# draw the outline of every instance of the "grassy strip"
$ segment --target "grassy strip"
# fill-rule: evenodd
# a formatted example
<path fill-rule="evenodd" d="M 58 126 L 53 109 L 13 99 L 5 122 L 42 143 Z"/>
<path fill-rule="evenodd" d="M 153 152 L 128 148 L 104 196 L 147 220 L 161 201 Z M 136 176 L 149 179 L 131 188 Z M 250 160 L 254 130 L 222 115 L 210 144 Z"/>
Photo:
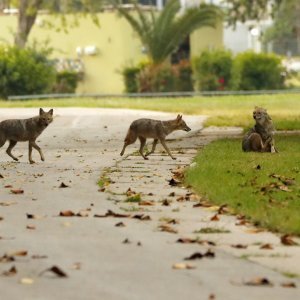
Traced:
<path fill-rule="evenodd" d="M 279 95 L 265 95 L 202 97 L 172 98 L 148 98 L 128 99 L 124 98 L 120 99 L 99 99 L 83 98 L 63 99 L 41 100 L 17 101 L 0 101 L 0 108 L 9 107 L 88 107 L 92 108 L 96 107 L 107 108 L 121 108 L 140 109 L 178 113 L 200 115 L 200 114 L 210 116 L 205 126 L 240 126 L 245 128 L 251 127 L 253 123 L 252 116 L 252 111 L 255 105 L 267 108 L 275 123 L 277 129 L 282 130 L 291 130 L 300 129 L 300 94 L 281 94 Z"/>
<path fill-rule="evenodd" d="M 243 214 L 257 224 L 266 228 L 279 232 L 300 235 L 300 136 L 277 136 L 276 141 L 280 153 L 276 154 L 266 153 L 245 153 L 241 151 L 241 140 L 220 140 L 212 143 L 206 147 L 199 153 L 195 159 L 197 166 L 189 169 L 186 175 L 186 182 L 194 187 L 198 193 L 207 197 L 210 201 L 219 205 L 227 204 L 232 208 L 235 213 Z M 281 177 L 271 177 L 272 173 Z M 282 183 L 286 180 L 288 185 Z"/>

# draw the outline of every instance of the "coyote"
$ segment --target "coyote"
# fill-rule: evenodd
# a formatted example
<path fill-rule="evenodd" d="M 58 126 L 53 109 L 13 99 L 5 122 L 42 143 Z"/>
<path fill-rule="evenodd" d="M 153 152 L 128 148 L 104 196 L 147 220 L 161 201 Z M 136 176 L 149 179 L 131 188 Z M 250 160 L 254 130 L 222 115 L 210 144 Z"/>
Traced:
<path fill-rule="evenodd" d="M 9 145 L 6 151 L 6 153 L 16 161 L 18 160 L 11 152 L 12 148 L 19 142 L 29 141 L 29 161 L 32 165 L 34 162 L 32 159 L 32 148 L 35 148 L 39 153 L 42 161 L 45 161 L 42 151 L 35 141 L 37 138 L 43 131 L 53 120 L 53 108 L 46 112 L 40 107 L 39 115 L 32 118 L 26 119 L 15 119 L 5 120 L 0 123 L 0 148 L 4 145 L 7 140 L 9 140 Z"/>
<path fill-rule="evenodd" d="M 149 119 L 139 119 L 132 122 L 130 126 L 127 134 L 124 141 L 124 145 L 120 155 L 123 156 L 125 149 L 128 145 L 133 144 L 138 137 L 140 141 L 140 147 L 139 151 L 142 157 L 146 160 L 148 159 L 147 155 L 148 156 L 154 152 L 159 140 L 163 146 L 172 159 L 176 159 L 171 153 L 166 144 L 165 139 L 167 135 L 176 130 L 183 130 L 187 132 L 191 130 L 182 118 L 182 115 L 177 115 L 177 119 L 166 121 L 155 120 Z M 152 150 L 145 155 L 144 156 L 143 151 L 147 138 L 154 138 Z"/>
<path fill-rule="evenodd" d="M 278 152 L 276 148 L 275 149 L 274 136 L 275 128 L 274 128 L 272 120 L 268 113 L 266 109 L 256 106 L 253 112 L 253 117 L 256 122 L 255 126 L 244 136 L 242 143 L 242 147 L 243 151 L 268 152 Z"/>

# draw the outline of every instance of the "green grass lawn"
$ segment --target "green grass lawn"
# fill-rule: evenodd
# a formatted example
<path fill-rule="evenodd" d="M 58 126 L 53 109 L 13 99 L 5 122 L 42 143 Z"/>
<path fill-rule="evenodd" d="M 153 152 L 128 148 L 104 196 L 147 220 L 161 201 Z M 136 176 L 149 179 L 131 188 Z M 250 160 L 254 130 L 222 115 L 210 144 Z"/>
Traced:
<path fill-rule="evenodd" d="M 18 101 L 0 101 L 0 107 L 83 107 L 123 108 L 140 109 L 178 113 L 189 114 L 204 114 L 210 117 L 204 126 L 240 126 L 246 128 L 253 125 L 252 112 L 255 105 L 267 108 L 274 121 L 276 128 L 280 130 L 291 130 L 300 129 L 300 94 L 281 94 L 279 95 L 264 95 L 242 96 L 225 96 L 203 97 L 169 98 L 142 98 L 103 99 L 80 98 L 64 99 L 40 100 Z"/>
<path fill-rule="evenodd" d="M 196 167 L 188 169 L 186 176 L 186 183 L 192 185 L 196 192 L 207 197 L 210 202 L 220 205 L 227 204 L 235 213 L 244 214 L 255 223 L 266 228 L 279 232 L 300 235 L 300 137 L 299 136 L 276 136 L 276 143 L 280 152 L 275 154 L 267 153 L 244 153 L 241 149 L 241 140 L 220 140 L 212 143 L 199 152 L 195 159 Z"/>

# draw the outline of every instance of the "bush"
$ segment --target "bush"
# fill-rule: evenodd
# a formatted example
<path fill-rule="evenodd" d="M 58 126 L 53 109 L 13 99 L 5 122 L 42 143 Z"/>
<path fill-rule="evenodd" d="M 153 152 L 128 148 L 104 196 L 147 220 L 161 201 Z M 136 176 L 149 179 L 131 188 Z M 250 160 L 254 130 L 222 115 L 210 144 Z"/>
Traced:
<path fill-rule="evenodd" d="M 70 71 L 64 70 L 66 71 L 59 72 L 57 73 L 56 78 L 56 82 L 53 87 L 53 92 L 56 93 L 75 93 L 78 83 L 79 79 L 80 80 L 78 72 Z"/>
<path fill-rule="evenodd" d="M 237 55 L 234 62 L 232 72 L 232 89 L 237 90 L 252 90 L 275 89 L 282 89 L 284 86 L 284 79 L 282 75 L 284 70 L 282 66 L 280 57 L 273 54 L 269 54 L 261 53 L 259 54 L 251 52 L 246 52 Z"/>
<path fill-rule="evenodd" d="M 197 89 L 206 91 L 227 90 L 230 88 L 229 86 L 231 78 L 231 72 L 233 61 L 232 52 L 225 50 L 207 50 L 202 52 L 200 56 L 193 59 L 193 67 L 194 75 L 197 85 Z"/>
<path fill-rule="evenodd" d="M 142 68 L 138 67 L 126 67 L 122 72 L 123 78 L 125 86 L 125 92 L 128 93 L 137 93 L 138 91 L 138 84 L 137 77 Z"/>
<path fill-rule="evenodd" d="M 55 71 L 54 66 L 50 63 L 45 54 L 32 49 L 21 49 L 14 47 L 0 47 L 0 97 L 6 98 L 10 95 L 20 95 L 41 94 L 50 92 L 55 80 Z"/>
<path fill-rule="evenodd" d="M 145 93 L 165 92 L 188 91 L 193 91 L 192 70 L 190 65 L 188 61 L 182 61 L 176 65 L 172 65 L 160 64 L 162 65 L 141 64 L 136 67 L 125 68 L 123 72 L 123 76 L 126 88 L 126 92 L 132 93 L 136 92 Z"/>

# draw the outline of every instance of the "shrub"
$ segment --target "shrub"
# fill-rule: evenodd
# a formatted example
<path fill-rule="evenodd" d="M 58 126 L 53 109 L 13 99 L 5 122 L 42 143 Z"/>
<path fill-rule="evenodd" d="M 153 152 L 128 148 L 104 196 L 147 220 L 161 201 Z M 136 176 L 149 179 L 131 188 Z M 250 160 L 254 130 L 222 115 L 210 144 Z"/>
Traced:
<path fill-rule="evenodd" d="M 46 93 L 50 91 L 55 80 L 55 70 L 53 65 L 49 61 L 44 53 L 31 49 L 21 49 L 14 47 L 0 47 L 0 97 L 6 98 L 10 95 L 25 95 Z"/>
<path fill-rule="evenodd" d="M 139 67 L 127 67 L 123 69 L 122 73 L 125 86 L 125 92 L 128 93 L 137 93 L 138 91 L 138 84 L 137 77 L 142 68 Z"/>
<path fill-rule="evenodd" d="M 174 66 L 175 70 L 176 73 L 177 71 L 177 75 L 176 90 L 179 91 L 192 91 L 194 90 L 192 77 L 193 79 L 193 74 L 191 66 L 188 60 L 183 60 L 178 63 L 178 64 Z"/>
<path fill-rule="evenodd" d="M 53 92 L 56 93 L 75 93 L 78 84 L 79 78 L 80 80 L 78 73 L 73 71 L 69 71 L 65 70 L 66 71 L 58 72 L 56 75 L 56 82 L 53 87 Z"/>
<path fill-rule="evenodd" d="M 229 85 L 231 78 L 231 70 L 233 62 L 232 52 L 225 50 L 207 50 L 202 52 L 200 56 L 193 59 L 193 65 L 194 77 L 196 81 L 198 91 L 199 90 L 211 91 L 220 90 L 227 90 L 230 88 Z"/>
<path fill-rule="evenodd" d="M 280 89 L 284 87 L 284 79 L 282 75 L 284 70 L 282 66 L 280 57 L 273 54 L 269 54 L 261 53 L 259 54 L 251 52 L 243 52 L 245 53 L 238 54 L 235 59 L 232 70 L 232 88 L 235 90 L 252 90 L 275 89 Z"/>

